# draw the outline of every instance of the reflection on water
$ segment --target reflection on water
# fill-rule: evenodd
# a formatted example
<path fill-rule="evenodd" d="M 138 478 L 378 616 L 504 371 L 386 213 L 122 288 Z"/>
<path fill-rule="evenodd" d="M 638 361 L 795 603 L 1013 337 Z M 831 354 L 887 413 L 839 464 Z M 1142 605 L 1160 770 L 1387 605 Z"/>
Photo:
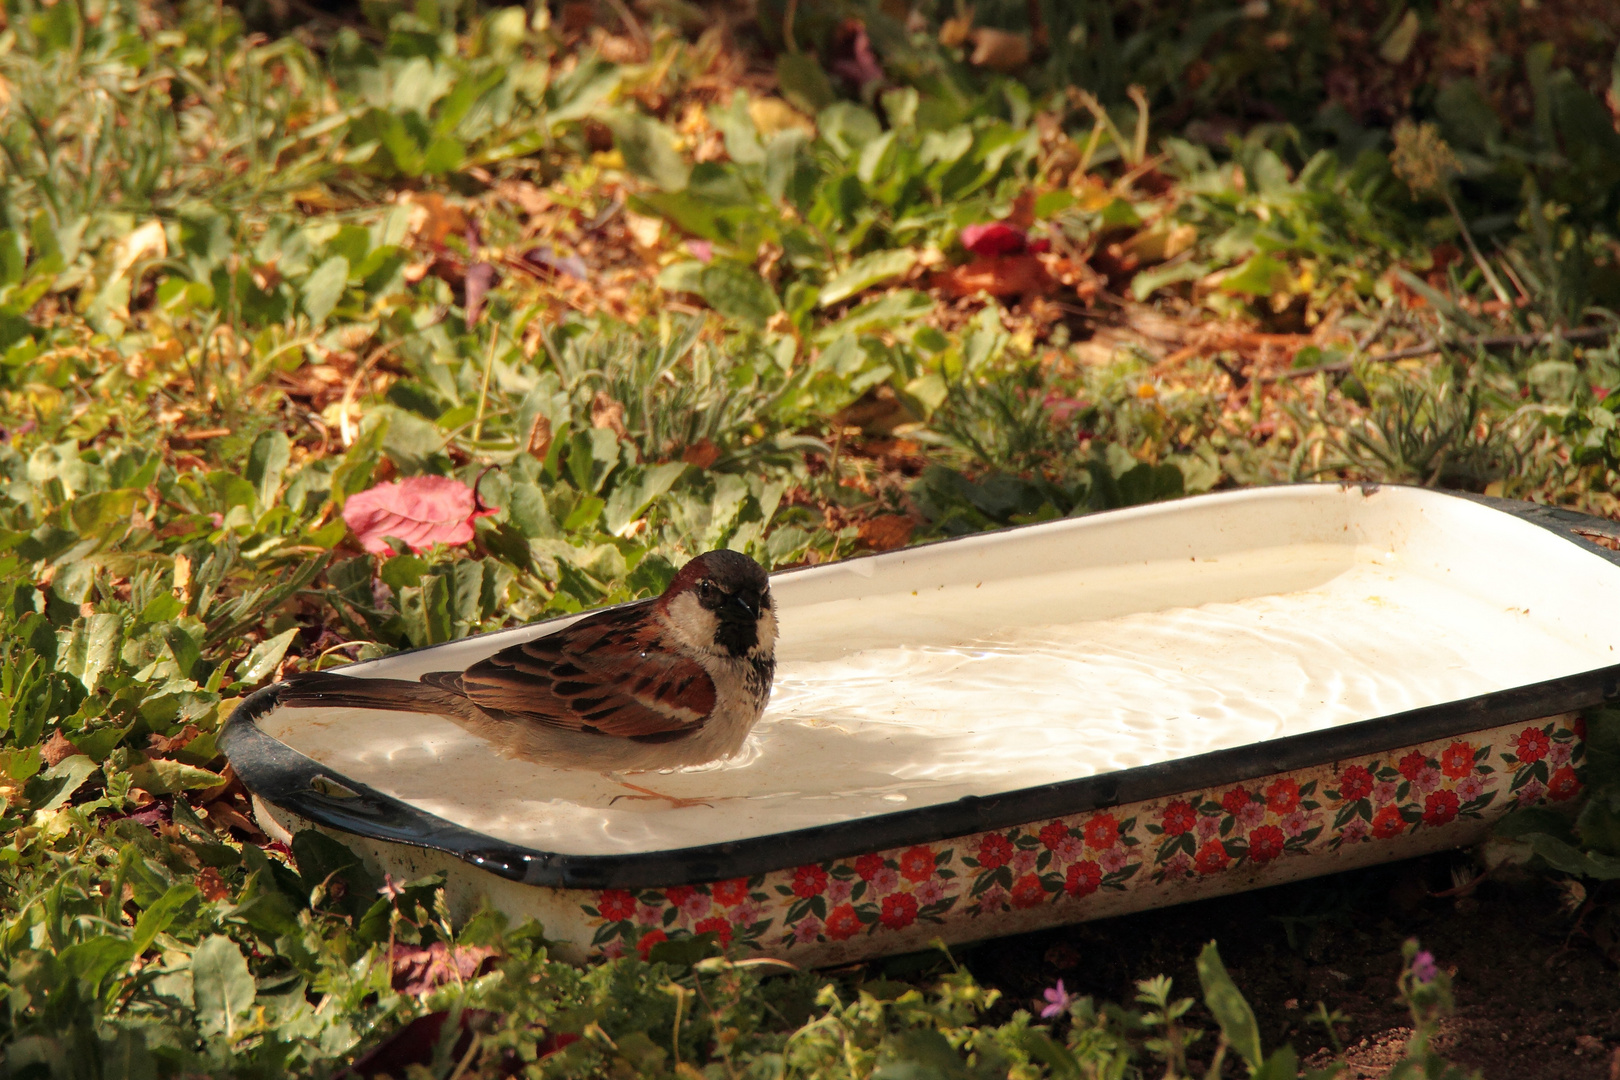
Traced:
<path fill-rule="evenodd" d="M 640 775 L 637 782 L 672 795 L 715 798 L 713 805 L 672 811 L 657 803 L 610 801 L 624 790 L 601 777 L 497 758 L 484 743 L 443 719 L 357 710 L 284 710 L 263 722 L 270 733 L 353 778 L 500 839 L 560 852 L 644 851 L 762 834 L 1101 773 L 1328 727 L 1549 678 L 1608 662 L 1587 644 L 1558 637 L 1517 609 L 1503 608 L 1429 578 L 1363 563 L 1302 591 L 1081 621 L 1085 590 L 1053 588 L 1050 580 L 998 586 L 989 610 L 1022 612 L 1022 623 L 964 636 L 960 627 L 973 624 L 971 589 L 936 598 L 885 597 L 860 600 L 863 624 L 905 626 L 904 637 L 838 654 L 831 647 L 845 602 L 786 609 L 781 667 L 769 711 L 737 758 L 675 773 Z M 795 626 L 816 646 L 794 651 Z"/>

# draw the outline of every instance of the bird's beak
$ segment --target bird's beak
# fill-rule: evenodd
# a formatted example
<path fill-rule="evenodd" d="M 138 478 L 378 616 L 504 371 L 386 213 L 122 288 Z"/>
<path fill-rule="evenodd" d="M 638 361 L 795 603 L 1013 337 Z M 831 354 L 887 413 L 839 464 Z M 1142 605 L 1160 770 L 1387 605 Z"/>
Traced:
<path fill-rule="evenodd" d="M 731 596 L 731 602 L 742 608 L 748 615 L 750 619 L 758 619 L 760 608 L 759 598 L 748 594 L 738 593 Z"/>

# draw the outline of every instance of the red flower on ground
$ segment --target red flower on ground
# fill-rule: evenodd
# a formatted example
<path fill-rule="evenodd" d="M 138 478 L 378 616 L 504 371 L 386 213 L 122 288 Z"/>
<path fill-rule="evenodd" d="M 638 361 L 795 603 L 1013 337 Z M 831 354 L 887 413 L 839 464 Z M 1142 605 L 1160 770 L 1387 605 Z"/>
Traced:
<path fill-rule="evenodd" d="M 883 900 L 880 916 L 881 923 L 890 929 L 899 930 L 911 925 L 916 919 L 918 911 L 918 902 L 910 893 L 897 893 L 887 896 Z"/>
<path fill-rule="evenodd" d="M 1039 838 L 1045 848 L 1049 850 L 1054 850 L 1070 835 L 1067 825 L 1060 821 L 1053 821 L 1041 829 Z"/>
<path fill-rule="evenodd" d="M 978 855 L 978 861 L 982 869 L 996 869 L 1007 864 L 1010 860 L 1013 853 L 1012 845 L 1004 835 L 993 833 L 985 836 L 981 842 Z"/>
<path fill-rule="evenodd" d="M 1460 778 L 1468 776 L 1473 770 L 1475 749 L 1470 743 L 1463 741 L 1455 741 L 1440 756 L 1441 770 L 1447 777 Z"/>
<path fill-rule="evenodd" d="M 656 945 L 668 940 L 668 936 L 663 930 L 659 929 L 644 934 L 639 940 L 636 947 L 641 959 L 647 960 L 651 949 Z"/>
<path fill-rule="evenodd" d="M 694 935 L 713 932 L 717 935 L 718 942 L 723 949 L 730 944 L 733 932 L 730 923 L 722 916 L 713 916 L 694 923 L 693 929 Z"/>
<path fill-rule="evenodd" d="M 608 890 L 600 893 L 598 900 L 598 909 L 603 919 L 616 922 L 630 918 L 635 913 L 636 901 L 632 894 L 624 890 Z"/>
<path fill-rule="evenodd" d="M 1415 780 L 1427 766 L 1428 762 L 1425 756 L 1420 751 L 1414 751 L 1400 759 L 1397 766 L 1399 773 L 1409 781 Z"/>
<path fill-rule="evenodd" d="M 723 906 L 733 906 L 747 900 L 749 895 L 749 883 L 747 878 L 736 878 L 715 883 L 711 888 L 711 897 L 717 903 Z"/>
<path fill-rule="evenodd" d="M 1046 899 L 1046 892 L 1039 877 L 1032 873 L 1016 879 L 1012 887 L 1010 896 L 1013 906 L 1019 908 L 1030 908 L 1038 905 Z"/>
<path fill-rule="evenodd" d="M 1550 745 L 1550 740 L 1546 733 L 1534 727 L 1530 727 L 1523 730 L 1515 740 L 1515 754 L 1519 761 L 1526 764 L 1531 764 L 1542 759 L 1546 754 Z"/>
<path fill-rule="evenodd" d="M 932 849 L 926 846 L 918 846 L 909 849 L 902 854 L 899 861 L 901 875 L 910 881 L 917 882 L 925 881 L 933 875 L 935 867 L 935 854 Z"/>
<path fill-rule="evenodd" d="M 1251 800 L 1250 794 L 1246 789 L 1240 787 L 1229 790 L 1221 797 L 1221 804 L 1226 813 L 1235 815 L 1243 809 Z"/>
<path fill-rule="evenodd" d="M 1112 815 L 1104 813 L 1095 815 L 1086 822 L 1082 830 L 1086 845 L 1093 850 L 1106 850 L 1112 848 L 1118 841 L 1118 822 Z"/>
<path fill-rule="evenodd" d="M 1453 820 L 1458 813 L 1459 801 L 1455 791 L 1442 789 L 1431 793 L 1426 797 L 1423 821 L 1427 824 L 1433 826 L 1443 825 Z"/>
<path fill-rule="evenodd" d="M 1284 851 L 1285 837 L 1281 829 L 1273 825 L 1264 825 L 1255 829 L 1249 836 L 1248 856 L 1251 861 L 1258 863 L 1268 862 L 1280 856 Z"/>
<path fill-rule="evenodd" d="M 1165 833 L 1172 836 L 1179 836 L 1189 831 L 1196 823 L 1197 815 L 1190 803 L 1184 800 L 1174 800 L 1164 808 L 1161 825 Z"/>
<path fill-rule="evenodd" d="M 1073 864 L 1067 870 L 1065 888 L 1069 895 L 1076 897 L 1086 896 L 1098 891 L 1103 877 L 1099 863 L 1088 860 Z"/>
<path fill-rule="evenodd" d="M 824 934 L 830 939 L 836 941 L 846 940 L 861 930 L 861 921 L 853 906 L 847 903 L 834 908 L 829 914 L 824 925 Z"/>
<path fill-rule="evenodd" d="M 1406 830 L 1406 823 L 1398 807 L 1392 804 L 1384 807 L 1375 814 L 1372 823 L 1372 835 L 1379 839 L 1388 839 L 1398 836 Z"/>
<path fill-rule="evenodd" d="M 1556 801 L 1565 801 L 1572 797 L 1579 791 L 1581 784 L 1573 768 L 1568 765 L 1555 770 L 1549 779 L 1547 789 L 1549 799 Z"/>
<path fill-rule="evenodd" d="M 1211 840 L 1199 849 L 1194 859 L 1194 865 L 1200 874 L 1211 874 L 1225 869 L 1231 860 L 1220 840 Z"/>
<path fill-rule="evenodd" d="M 864 881 L 869 881 L 885 867 L 885 861 L 882 856 L 875 854 L 866 854 L 857 858 L 855 862 L 855 869 L 858 876 Z"/>
<path fill-rule="evenodd" d="M 1339 790 L 1341 798 L 1347 801 L 1354 801 L 1364 798 L 1372 792 L 1374 780 L 1371 774 L 1364 766 L 1353 765 L 1346 768 L 1340 776 Z"/>
<path fill-rule="evenodd" d="M 696 888 L 689 886 L 676 886 L 668 888 L 664 891 L 665 896 L 671 906 L 680 908 L 695 894 Z"/>
<path fill-rule="evenodd" d="M 1284 815 L 1291 813 L 1298 807 L 1300 800 L 1299 784 L 1290 777 L 1282 777 L 1264 789 L 1268 809 L 1275 814 Z"/>
<path fill-rule="evenodd" d="M 821 894 L 827 886 L 828 878 L 827 872 L 819 866 L 811 864 L 799 867 L 795 871 L 792 888 L 795 895 L 801 898 L 809 898 Z"/>

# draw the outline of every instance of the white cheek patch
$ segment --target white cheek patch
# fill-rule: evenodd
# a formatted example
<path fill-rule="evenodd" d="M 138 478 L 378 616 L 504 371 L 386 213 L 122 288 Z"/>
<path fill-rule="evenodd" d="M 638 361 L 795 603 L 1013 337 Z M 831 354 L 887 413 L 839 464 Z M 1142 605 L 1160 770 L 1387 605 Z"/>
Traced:
<path fill-rule="evenodd" d="M 683 592 L 672 600 L 667 607 L 670 627 L 678 640 L 695 649 L 713 649 L 719 622 L 714 613 L 704 608 L 691 592 Z"/>

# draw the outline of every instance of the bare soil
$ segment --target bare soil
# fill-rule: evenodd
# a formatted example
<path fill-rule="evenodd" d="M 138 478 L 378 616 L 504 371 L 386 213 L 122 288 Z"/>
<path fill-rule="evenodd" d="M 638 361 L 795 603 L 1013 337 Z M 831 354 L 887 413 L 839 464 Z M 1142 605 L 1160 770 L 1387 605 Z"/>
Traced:
<path fill-rule="evenodd" d="M 1615 964 L 1598 944 L 1607 909 L 1592 900 L 1572 911 L 1567 890 L 1549 877 L 1525 876 L 1509 881 L 1486 880 L 1466 895 L 1442 895 L 1473 875 L 1472 862 L 1461 853 L 1429 857 L 1186 905 L 979 944 L 957 953 L 977 978 L 1004 991 L 1008 1010 L 1027 1005 L 1061 977 L 1070 991 L 1126 1003 L 1135 995 L 1135 981 L 1162 972 L 1172 975 L 1181 995 L 1199 995 L 1193 959 L 1205 943 L 1216 939 L 1231 975 L 1256 1009 L 1267 1049 L 1288 1042 L 1313 1064 L 1326 1064 L 1334 1054 L 1324 1027 L 1309 1020 L 1319 1001 L 1349 1017 L 1337 1033 L 1351 1067 L 1345 1080 L 1381 1078 L 1401 1058 L 1411 1018 L 1395 995 L 1403 942 L 1416 936 L 1453 975 L 1457 1012 L 1443 1024 L 1439 1047 L 1450 1060 L 1481 1072 L 1485 1080 L 1620 1080 L 1620 984 Z M 1207 1037 L 1199 1044 L 1207 1055 L 1213 1041 Z"/>

